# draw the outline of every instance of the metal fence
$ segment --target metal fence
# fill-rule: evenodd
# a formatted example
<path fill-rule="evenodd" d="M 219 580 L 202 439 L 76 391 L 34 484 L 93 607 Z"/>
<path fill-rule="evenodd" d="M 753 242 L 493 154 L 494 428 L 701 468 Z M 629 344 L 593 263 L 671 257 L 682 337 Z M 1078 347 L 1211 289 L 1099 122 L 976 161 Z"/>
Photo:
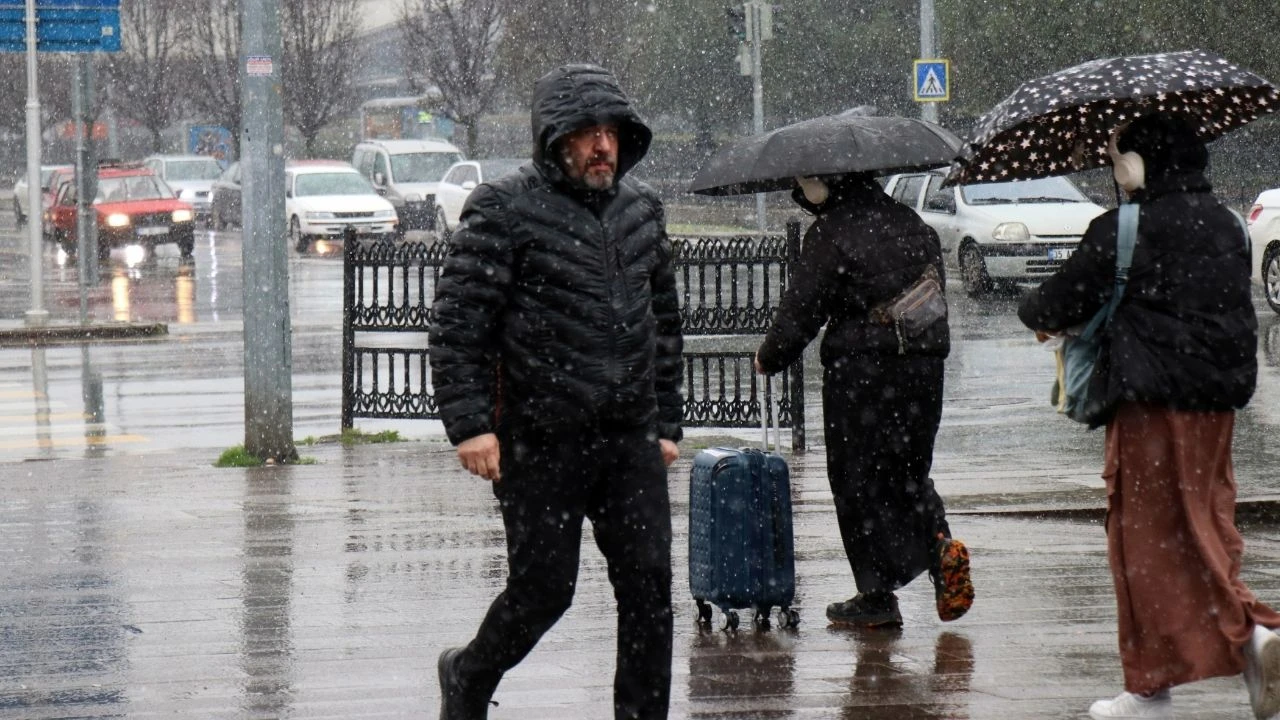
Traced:
<path fill-rule="evenodd" d="M 426 347 L 431 305 L 446 253 L 445 241 L 419 242 L 360 241 L 348 234 L 344 250 L 343 357 L 342 428 L 351 428 L 356 418 L 439 419 L 432 392 Z M 673 237 L 674 263 L 680 295 L 683 330 L 686 336 L 760 335 L 767 329 L 787 284 L 800 247 L 800 223 L 791 221 L 785 234 L 723 237 Z M 792 430 L 792 447 L 799 450 L 805 447 L 804 428 L 803 368 L 800 361 L 773 382 L 777 419 L 765 402 L 765 386 L 753 371 L 751 352 L 709 349 L 685 352 L 685 427 L 758 428 L 763 420 Z"/>

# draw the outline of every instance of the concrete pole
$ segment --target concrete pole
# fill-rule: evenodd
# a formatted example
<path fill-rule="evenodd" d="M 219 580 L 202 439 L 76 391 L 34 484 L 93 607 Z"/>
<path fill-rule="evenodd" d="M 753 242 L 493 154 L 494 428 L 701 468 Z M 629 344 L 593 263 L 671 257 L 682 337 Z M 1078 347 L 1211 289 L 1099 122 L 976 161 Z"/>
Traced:
<path fill-rule="evenodd" d="M 284 203 L 284 139 L 281 88 L 282 45 L 278 0 L 242 0 L 241 104 L 243 115 L 241 142 L 244 297 L 245 413 L 245 450 L 264 461 L 289 462 L 298 459 L 293 437 L 291 382 L 291 336 Z"/>
<path fill-rule="evenodd" d="M 935 37 L 935 5 L 934 0 L 920 0 L 920 59 L 935 59 L 937 52 Z M 938 113 L 937 102 L 922 102 L 921 107 L 921 119 L 929 122 L 938 123 Z"/>
<path fill-rule="evenodd" d="M 758 135 L 764 133 L 763 112 L 762 52 L 762 0 L 750 0 L 744 4 L 750 50 L 753 87 L 753 132 Z M 756 193 L 756 211 L 758 231 L 763 234 L 767 228 L 767 224 L 764 193 Z"/>
<path fill-rule="evenodd" d="M 35 0 L 25 0 L 26 22 L 26 64 L 27 86 L 26 125 L 28 196 L 28 224 L 31 306 L 24 317 L 28 326 L 42 326 L 48 323 L 50 313 L 44 308 L 42 219 L 41 156 L 42 147 L 40 109 L 37 74 L 37 38 Z"/>

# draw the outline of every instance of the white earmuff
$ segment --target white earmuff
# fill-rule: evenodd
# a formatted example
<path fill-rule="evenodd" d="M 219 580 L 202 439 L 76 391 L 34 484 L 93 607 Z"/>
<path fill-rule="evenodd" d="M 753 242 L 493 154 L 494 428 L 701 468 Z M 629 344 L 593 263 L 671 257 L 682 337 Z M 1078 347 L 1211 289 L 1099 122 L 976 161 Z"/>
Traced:
<path fill-rule="evenodd" d="M 807 200 L 814 205 L 821 205 L 829 198 L 829 189 L 825 182 L 816 177 L 797 177 L 796 180 Z"/>
<path fill-rule="evenodd" d="M 1119 186 L 1127 192 L 1131 193 L 1145 186 L 1145 164 L 1143 158 L 1136 151 L 1119 152 L 1117 144 L 1118 129 L 1111 137 L 1108 144 L 1108 153 L 1112 161 L 1114 178 Z"/>

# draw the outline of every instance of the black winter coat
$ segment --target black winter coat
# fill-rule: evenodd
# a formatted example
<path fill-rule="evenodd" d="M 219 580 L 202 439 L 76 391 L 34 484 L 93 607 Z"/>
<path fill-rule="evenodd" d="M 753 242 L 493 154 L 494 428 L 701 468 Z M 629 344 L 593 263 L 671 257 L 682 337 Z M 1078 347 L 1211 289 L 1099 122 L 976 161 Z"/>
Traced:
<path fill-rule="evenodd" d="M 1220 411 L 1244 407 L 1255 389 L 1257 321 L 1250 290 L 1250 250 L 1238 218 L 1213 196 L 1208 182 L 1200 173 L 1152 178 L 1133 200 L 1141 203 L 1137 237 L 1128 284 L 1108 329 L 1108 345 L 1091 389 L 1106 398 L 1106 410 L 1096 424 L 1106 424 L 1121 401 L 1146 402 L 1179 410 Z M 1055 332 L 1087 322 L 1111 296 L 1114 287 L 1118 212 L 1113 210 L 1094 219 L 1070 260 L 1020 302 L 1019 317 L 1030 329 Z"/>
<path fill-rule="evenodd" d="M 534 161 L 514 174 L 480 185 L 469 197 L 451 243 L 435 297 L 429 347 L 434 393 L 450 441 L 456 443 L 496 429 L 495 410 L 508 420 L 541 424 L 592 423 L 616 427 L 652 427 L 660 438 L 680 440 L 682 341 L 677 292 L 661 204 L 651 188 L 624 175 L 647 151 L 650 134 L 608 72 L 593 66 L 566 66 L 537 86 L 533 108 Z M 554 142 L 570 131 L 603 123 L 619 125 L 619 179 L 613 190 L 589 193 L 570 182 L 551 158 Z"/>
<path fill-rule="evenodd" d="M 784 295 L 775 318 L 757 354 L 764 371 L 776 373 L 795 361 L 824 325 L 828 326 L 821 347 L 821 361 L 828 369 L 841 358 L 854 355 L 899 355 L 898 339 L 893 328 L 870 319 L 869 312 L 874 306 L 897 296 L 932 264 L 944 275 L 939 237 L 914 211 L 888 197 L 874 180 L 855 179 L 832 187 L 830 198 L 817 209 L 800 202 L 818 213 L 805 236 L 794 281 Z M 943 320 L 907 343 L 907 354 L 945 357 L 949 352 L 949 327 Z"/>

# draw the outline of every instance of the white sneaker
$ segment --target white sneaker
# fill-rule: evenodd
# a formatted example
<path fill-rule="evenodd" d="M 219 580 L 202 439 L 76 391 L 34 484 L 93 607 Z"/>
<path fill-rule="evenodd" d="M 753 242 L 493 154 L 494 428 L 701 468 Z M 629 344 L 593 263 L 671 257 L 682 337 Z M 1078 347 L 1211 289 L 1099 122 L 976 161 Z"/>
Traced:
<path fill-rule="evenodd" d="M 1244 677 L 1254 715 L 1259 720 L 1270 718 L 1280 713 L 1280 637 L 1270 630 L 1255 625 L 1251 639 L 1244 646 L 1245 669 Z"/>
<path fill-rule="evenodd" d="M 1119 718 L 1168 719 L 1175 718 L 1170 693 L 1166 689 L 1149 698 L 1145 698 L 1125 691 L 1112 700 L 1099 700 L 1090 707 L 1088 715 L 1095 720 L 1105 720 Z"/>

